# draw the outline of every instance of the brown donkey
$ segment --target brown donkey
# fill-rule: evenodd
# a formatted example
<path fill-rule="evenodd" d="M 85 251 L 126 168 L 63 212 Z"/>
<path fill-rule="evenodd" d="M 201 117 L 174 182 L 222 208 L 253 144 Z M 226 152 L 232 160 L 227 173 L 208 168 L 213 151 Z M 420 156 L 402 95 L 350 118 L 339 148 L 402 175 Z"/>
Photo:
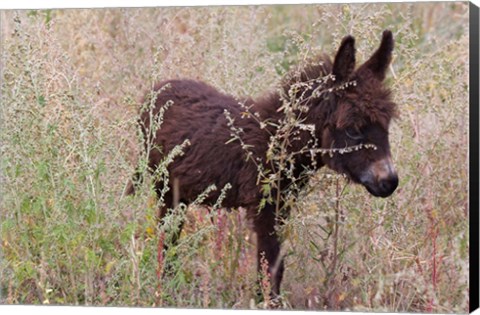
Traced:
<path fill-rule="evenodd" d="M 391 31 L 384 31 L 380 45 L 371 58 L 355 70 L 355 57 L 354 38 L 348 35 L 343 39 L 332 63 L 328 57 L 324 56 L 286 77 L 279 89 L 255 100 L 249 98 L 241 102 L 233 97 L 222 93 L 202 82 L 187 80 L 173 80 L 161 82 L 147 96 L 144 103 L 151 106 L 143 111 L 139 120 L 145 140 L 149 171 L 155 173 L 174 148 L 188 139 L 189 145 L 184 146 L 182 155 L 176 156 L 168 166 L 169 180 L 155 180 L 155 189 L 164 202 L 159 214 L 161 222 L 169 210 L 181 202 L 187 205 L 192 202 L 210 185 L 214 184 L 218 189 L 208 193 L 202 203 L 206 205 L 214 204 L 220 196 L 222 187 L 231 187 L 223 197 L 222 207 L 244 207 L 257 235 L 258 269 L 262 256 L 267 261 L 273 296 L 278 296 L 284 268 L 276 227 L 289 212 L 281 198 L 267 198 L 259 180 L 260 174 L 278 174 L 278 164 L 273 163 L 267 153 L 273 135 L 278 135 L 279 125 L 286 122 L 284 107 L 295 102 L 294 115 L 303 122 L 294 126 L 291 132 L 283 136 L 286 151 L 292 153 L 287 165 L 295 176 L 286 176 L 269 192 L 273 196 L 292 184 L 293 178 L 300 178 L 304 169 L 317 169 L 325 165 L 362 185 L 374 196 L 387 197 L 394 192 L 398 184 L 398 178 L 392 163 L 388 135 L 389 123 L 396 114 L 396 104 L 390 99 L 390 91 L 382 84 L 391 60 L 394 41 Z M 160 128 L 152 127 L 152 121 L 162 119 Z M 134 193 L 134 185 L 130 183 L 127 193 Z M 256 115 L 245 116 L 245 108 Z M 138 182 L 138 174 L 133 178 Z M 233 130 L 237 130 L 237 139 Z"/>

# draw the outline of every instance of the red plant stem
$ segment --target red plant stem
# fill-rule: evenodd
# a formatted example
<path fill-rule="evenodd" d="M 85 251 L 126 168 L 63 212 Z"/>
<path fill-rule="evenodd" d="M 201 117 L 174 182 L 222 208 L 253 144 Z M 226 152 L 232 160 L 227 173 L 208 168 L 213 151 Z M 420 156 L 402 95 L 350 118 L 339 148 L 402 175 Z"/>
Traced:
<path fill-rule="evenodd" d="M 437 252 L 437 246 L 436 242 L 438 231 L 436 228 L 435 230 L 432 237 L 433 247 L 433 256 L 432 260 L 433 269 L 432 276 L 432 280 L 434 291 L 435 292 L 436 291 L 437 279 L 437 258 L 436 260 Z"/>
<path fill-rule="evenodd" d="M 435 219 L 430 215 L 429 214 L 430 226 L 430 234 L 432 241 L 433 252 L 432 257 L 432 274 L 431 278 L 432 282 L 434 295 L 436 294 L 436 290 L 438 281 L 438 275 L 437 252 L 437 245 L 438 229 L 435 225 Z M 432 312 L 434 308 L 434 298 L 430 296 L 426 310 L 428 312 Z M 441 263 L 441 258 L 440 261 Z"/>

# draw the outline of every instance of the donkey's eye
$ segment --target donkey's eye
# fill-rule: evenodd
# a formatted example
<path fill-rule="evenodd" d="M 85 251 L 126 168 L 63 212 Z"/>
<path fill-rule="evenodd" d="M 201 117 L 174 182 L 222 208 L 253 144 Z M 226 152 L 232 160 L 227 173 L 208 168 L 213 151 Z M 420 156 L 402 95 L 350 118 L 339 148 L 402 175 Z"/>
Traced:
<path fill-rule="evenodd" d="M 348 128 L 345 130 L 347 137 L 348 137 L 353 140 L 363 140 L 364 138 L 364 136 L 358 131 L 353 128 Z"/>

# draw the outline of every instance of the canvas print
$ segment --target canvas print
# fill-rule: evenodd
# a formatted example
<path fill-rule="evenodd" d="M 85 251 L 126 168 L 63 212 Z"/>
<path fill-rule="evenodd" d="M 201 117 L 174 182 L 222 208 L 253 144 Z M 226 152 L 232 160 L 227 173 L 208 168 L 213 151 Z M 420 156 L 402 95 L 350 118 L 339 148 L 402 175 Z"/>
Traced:
<path fill-rule="evenodd" d="M 1 214 L 0 304 L 247 309 L 270 309 L 391 312 L 464 313 L 469 311 L 469 249 L 469 44 L 469 2 L 437 2 L 433 3 L 374 3 L 85 9 L 1 10 Z"/>

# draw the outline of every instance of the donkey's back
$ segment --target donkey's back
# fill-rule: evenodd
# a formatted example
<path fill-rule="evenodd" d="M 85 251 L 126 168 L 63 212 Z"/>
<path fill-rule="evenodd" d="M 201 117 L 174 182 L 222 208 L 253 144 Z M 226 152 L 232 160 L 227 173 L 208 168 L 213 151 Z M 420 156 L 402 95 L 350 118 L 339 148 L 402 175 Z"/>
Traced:
<path fill-rule="evenodd" d="M 221 204 L 227 207 L 247 206 L 259 202 L 259 195 L 256 183 L 256 167 L 245 159 L 245 149 L 236 141 L 231 141 L 234 134 L 233 128 L 241 128 L 244 133 L 248 135 L 245 141 L 255 148 L 257 155 L 266 147 L 267 139 L 263 133 L 253 121 L 241 118 L 241 107 L 234 97 L 222 93 L 206 83 L 190 80 L 169 80 L 157 84 L 153 94 L 149 94 L 144 103 L 154 103 L 152 110 L 145 110 L 141 115 L 141 123 L 144 135 L 156 129 L 150 138 L 150 151 L 148 156 L 150 169 L 154 171 L 175 147 L 181 145 L 188 138 L 188 143 L 183 146 L 181 155 L 175 157 L 168 167 L 170 182 L 157 184 L 159 190 L 166 184 L 170 185 L 170 193 L 176 190 L 181 201 L 188 204 L 194 200 L 209 187 L 215 185 L 214 191 L 208 194 L 203 203 L 209 204 L 214 203 L 220 195 L 220 191 L 228 184 L 231 188 Z M 235 120 L 235 127 L 228 124 L 227 115 Z M 170 201 L 172 196 L 167 196 L 166 201 Z M 155 117 L 160 117 L 160 120 L 155 121 Z M 152 128 L 153 123 L 158 125 Z M 171 207 L 172 203 L 165 206 Z"/>

